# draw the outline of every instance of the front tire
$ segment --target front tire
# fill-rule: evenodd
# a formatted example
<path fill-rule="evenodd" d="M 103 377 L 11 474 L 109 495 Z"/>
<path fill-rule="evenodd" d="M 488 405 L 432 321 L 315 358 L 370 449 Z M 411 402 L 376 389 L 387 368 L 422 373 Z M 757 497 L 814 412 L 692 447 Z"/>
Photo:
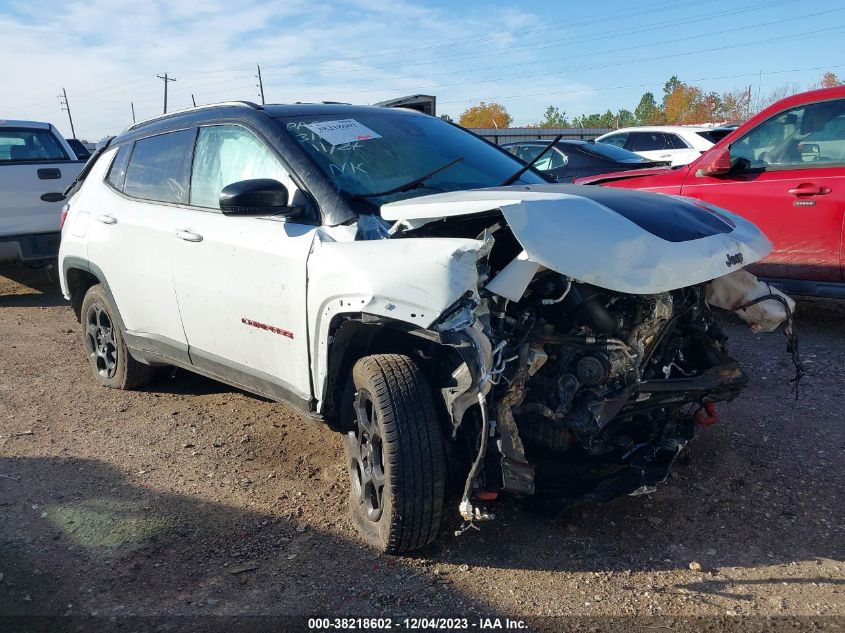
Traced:
<path fill-rule="evenodd" d="M 155 374 L 155 368 L 135 360 L 128 351 L 122 331 L 116 317 L 117 311 L 102 286 L 98 284 L 88 289 L 83 300 L 80 313 L 83 327 L 83 335 L 85 350 L 95 378 L 99 384 L 111 388 L 124 390 L 135 389 L 145 386 L 151 382 Z"/>
<path fill-rule="evenodd" d="M 443 509 L 446 467 L 443 442 L 429 385 L 419 368 L 409 357 L 396 354 L 378 354 L 359 359 L 352 370 L 355 390 L 353 429 L 346 435 L 345 446 L 351 486 L 350 507 L 354 523 L 369 544 L 386 553 L 399 554 L 422 547 L 433 541 L 439 530 Z"/>

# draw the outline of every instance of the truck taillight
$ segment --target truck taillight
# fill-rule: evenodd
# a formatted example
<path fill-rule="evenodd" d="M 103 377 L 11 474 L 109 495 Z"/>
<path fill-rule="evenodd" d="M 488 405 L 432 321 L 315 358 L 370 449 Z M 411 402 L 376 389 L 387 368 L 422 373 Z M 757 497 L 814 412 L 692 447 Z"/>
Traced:
<path fill-rule="evenodd" d="M 69 209 L 69 204 L 64 204 L 61 210 L 60 221 L 60 230 L 62 230 L 66 220 Z"/>

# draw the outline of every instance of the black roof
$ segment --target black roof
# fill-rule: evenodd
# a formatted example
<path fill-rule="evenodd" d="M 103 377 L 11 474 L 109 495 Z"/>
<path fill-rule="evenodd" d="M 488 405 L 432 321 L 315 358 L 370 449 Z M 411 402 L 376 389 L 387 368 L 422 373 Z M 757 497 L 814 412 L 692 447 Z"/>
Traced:
<path fill-rule="evenodd" d="M 298 116 L 340 114 L 347 116 L 370 113 L 387 114 L 393 113 L 402 114 L 421 115 L 417 111 L 409 109 L 388 108 L 388 107 L 330 103 L 296 103 L 292 104 L 269 104 L 262 107 L 272 118 L 279 118 L 291 116 Z"/>
<path fill-rule="evenodd" d="M 148 120 L 136 123 L 122 132 L 110 142 L 113 144 L 173 128 L 201 122 L 211 119 L 242 118 L 260 119 L 316 115 L 334 115 L 350 117 L 366 113 L 377 113 L 383 115 L 400 115 L 425 116 L 413 110 L 337 103 L 304 103 L 259 105 L 244 101 L 238 101 L 206 105 L 161 115 Z"/>

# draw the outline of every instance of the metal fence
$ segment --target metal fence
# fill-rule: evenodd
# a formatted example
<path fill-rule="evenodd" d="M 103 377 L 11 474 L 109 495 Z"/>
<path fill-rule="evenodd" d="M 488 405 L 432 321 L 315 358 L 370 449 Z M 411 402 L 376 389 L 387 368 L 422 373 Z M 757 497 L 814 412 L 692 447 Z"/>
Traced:
<path fill-rule="evenodd" d="M 475 133 L 499 145 L 511 142 L 529 140 L 546 139 L 550 140 L 562 133 L 564 139 L 570 139 L 591 140 L 614 129 L 611 128 L 494 128 L 469 128 Z"/>

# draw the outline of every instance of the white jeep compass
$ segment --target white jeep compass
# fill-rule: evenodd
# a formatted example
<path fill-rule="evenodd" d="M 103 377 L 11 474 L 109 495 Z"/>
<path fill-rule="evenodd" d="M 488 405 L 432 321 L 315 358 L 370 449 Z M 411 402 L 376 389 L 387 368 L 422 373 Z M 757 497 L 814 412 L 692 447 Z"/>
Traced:
<path fill-rule="evenodd" d="M 488 506 L 501 494 L 534 496 L 558 508 L 647 491 L 661 481 L 697 427 L 716 420 L 714 402 L 735 398 L 747 379 L 727 350 L 714 305 L 731 309 L 762 294 L 754 278 L 738 270 L 766 255 L 770 242 L 747 220 L 699 202 L 633 191 L 553 184 L 509 153 L 448 122 L 412 111 L 331 104 L 267 105 L 226 103 L 170 114 L 133 126 L 98 150 L 71 189 L 60 249 L 61 286 L 82 324 L 84 345 L 95 380 L 107 387 L 126 389 L 147 386 L 159 365 L 181 367 L 289 404 L 345 434 L 353 520 L 369 542 L 387 552 L 403 552 L 425 545 L 437 536 L 446 499 L 452 498 L 466 524 L 491 518 Z M 743 311 L 760 328 L 773 329 L 789 310 L 786 300 L 780 314 Z"/>

